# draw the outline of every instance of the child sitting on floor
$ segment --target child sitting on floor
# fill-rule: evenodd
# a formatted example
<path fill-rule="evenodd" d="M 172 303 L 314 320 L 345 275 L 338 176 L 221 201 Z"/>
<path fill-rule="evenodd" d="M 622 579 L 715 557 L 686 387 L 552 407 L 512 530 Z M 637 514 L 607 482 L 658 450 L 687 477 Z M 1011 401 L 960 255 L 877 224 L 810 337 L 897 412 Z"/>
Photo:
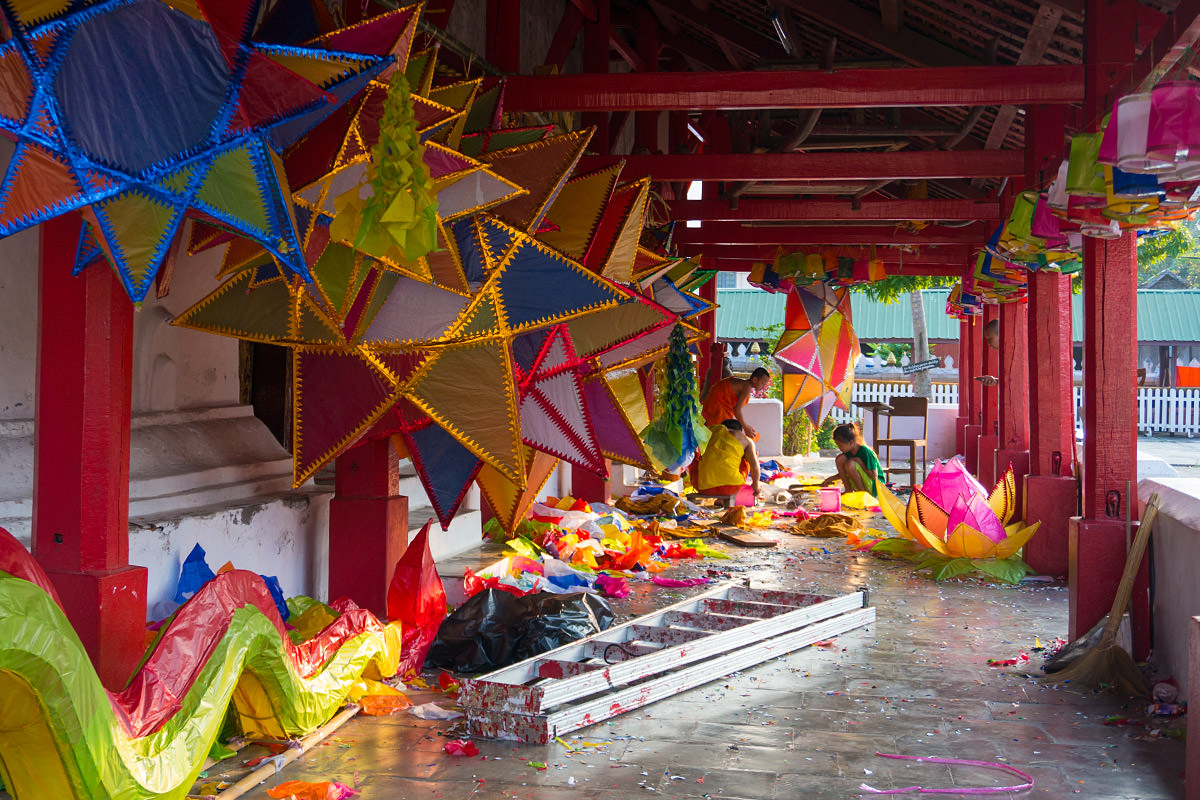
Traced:
<path fill-rule="evenodd" d="M 861 432 L 856 423 L 848 423 L 837 426 L 832 433 L 833 440 L 841 452 L 836 458 L 837 474 L 829 477 L 821 484 L 825 487 L 841 479 L 845 491 L 850 492 L 865 491 L 872 495 L 877 496 L 876 484 L 882 471 L 880 463 L 874 451 L 863 443 Z"/>

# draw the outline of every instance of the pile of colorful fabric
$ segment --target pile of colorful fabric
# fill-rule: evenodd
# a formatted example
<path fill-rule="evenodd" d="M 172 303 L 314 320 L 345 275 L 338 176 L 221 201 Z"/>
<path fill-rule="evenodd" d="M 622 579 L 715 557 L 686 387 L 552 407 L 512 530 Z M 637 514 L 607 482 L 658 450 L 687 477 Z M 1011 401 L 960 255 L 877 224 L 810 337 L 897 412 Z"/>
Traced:
<path fill-rule="evenodd" d="M 632 521 L 618 509 L 598 504 L 592 505 L 567 497 L 534 504 L 530 518 L 544 528 L 532 536 L 517 536 L 506 543 L 510 554 L 479 572 L 466 571 L 464 586 L 467 595 L 472 596 L 486 588 L 496 588 L 518 596 L 541 591 L 556 593 L 596 591 L 608 596 L 624 597 L 629 593 L 628 580 L 650 580 L 653 575 L 671 568 L 671 562 L 679 559 L 728 558 L 728 554 L 709 546 L 700 538 L 666 541 L 655 522 Z M 658 494 L 653 497 L 675 498 L 670 494 Z"/>
<path fill-rule="evenodd" d="M 765 483 L 770 483 L 778 479 L 795 477 L 795 473 L 789 468 L 783 466 L 773 459 L 765 461 L 760 461 L 760 480 Z"/>

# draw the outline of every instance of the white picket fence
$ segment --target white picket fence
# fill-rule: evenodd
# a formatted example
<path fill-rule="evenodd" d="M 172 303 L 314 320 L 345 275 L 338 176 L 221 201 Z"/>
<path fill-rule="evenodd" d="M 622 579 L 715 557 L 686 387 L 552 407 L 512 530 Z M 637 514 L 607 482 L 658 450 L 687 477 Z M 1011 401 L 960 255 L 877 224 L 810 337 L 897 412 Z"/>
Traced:
<path fill-rule="evenodd" d="M 1137 387 L 1138 432 L 1149 436 L 1157 433 L 1183 434 L 1190 438 L 1200 434 L 1200 388 Z M 900 381 L 870 381 L 860 380 L 855 383 L 852 402 L 887 402 L 890 397 L 913 395 L 912 383 Z M 956 405 L 958 401 L 958 383 L 934 382 L 932 403 Z M 850 413 L 836 408 L 831 415 L 838 423 L 861 417 L 861 412 L 852 406 Z M 1082 408 L 1082 387 L 1074 386 L 1074 401 L 1077 428 L 1079 423 L 1078 416 Z"/>

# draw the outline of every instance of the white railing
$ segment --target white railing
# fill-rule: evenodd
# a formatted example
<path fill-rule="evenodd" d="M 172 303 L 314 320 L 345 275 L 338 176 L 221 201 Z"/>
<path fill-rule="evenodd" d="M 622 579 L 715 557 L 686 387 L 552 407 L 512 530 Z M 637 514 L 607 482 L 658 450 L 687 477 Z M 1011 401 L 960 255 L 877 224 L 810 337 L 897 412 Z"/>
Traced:
<path fill-rule="evenodd" d="M 1184 434 L 1189 437 L 1200 435 L 1200 388 L 1137 387 L 1138 432 L 1149 436 L 1158 433 Z M 852 402 L 887 402 L 892 396 L 908 396 L 913 394 L 912 384 L 904 381 L 878 381 L 860 380 L 855 383 Z M 936 382 L 932 384 L 933 395 L 931 403 L 956 405 L 958 401 L 958 384 Z M 860 418 L 862 411 L 852 406 L 850 413 L 836 408 L 831 415 L 838 423 Z M 1077 428 L 1083 403 L 1082 387 L 1075 385 L 1073 394 Z"/>
<path fill-rule="evenodd" d="M 1200 388 L 1178 388 L 1140 387 L 1138 391 L 1138 423 L 1139 431 L 1147 434 L 1162 433 L 1183 433 L 1190 437 L 1200 432 Z"/>

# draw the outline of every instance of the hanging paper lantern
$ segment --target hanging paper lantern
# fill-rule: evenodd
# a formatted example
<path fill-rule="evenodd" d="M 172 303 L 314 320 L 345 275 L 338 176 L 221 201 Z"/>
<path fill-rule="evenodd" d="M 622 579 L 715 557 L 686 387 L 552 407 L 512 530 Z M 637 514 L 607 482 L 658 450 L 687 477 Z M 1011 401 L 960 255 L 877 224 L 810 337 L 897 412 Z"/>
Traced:
<path fill-rule="evenodd" d="M 1106 189 L 1103 170 L 1097 161 L 1097 157 L 1102 137 L 1098 134 L 1078 134 L 1072 138 L 1066 178 L 1066 193 L 1081 205 L 1102 205 L 1106 194 Z"/>
<path fill-rule="evenodd" d="M 1200 177 L 1200 83 L 1189 81 L 1177 81 L 1158 84 L 1152 92 L 1147 134 L 1147 157 L 1172 166 L 1180 177 L 1187 179 Z"/>
<path fill-rule="evenodd" d="M 1116 132 L 1117 140 L 1116 145 L 1117 155 L 1115 166 L 1127 172 L 1147 173 L 1172 171 L 1174 167 L 1172 161 L 1151 157 L 1147 151 L 1147 141 L 1152 101 L 1152 94 L 1148 92 L 1125 95 L 1117 100 L 1117 112 L 1113 119 L 1119 119 L 1119 126 Z"/>

